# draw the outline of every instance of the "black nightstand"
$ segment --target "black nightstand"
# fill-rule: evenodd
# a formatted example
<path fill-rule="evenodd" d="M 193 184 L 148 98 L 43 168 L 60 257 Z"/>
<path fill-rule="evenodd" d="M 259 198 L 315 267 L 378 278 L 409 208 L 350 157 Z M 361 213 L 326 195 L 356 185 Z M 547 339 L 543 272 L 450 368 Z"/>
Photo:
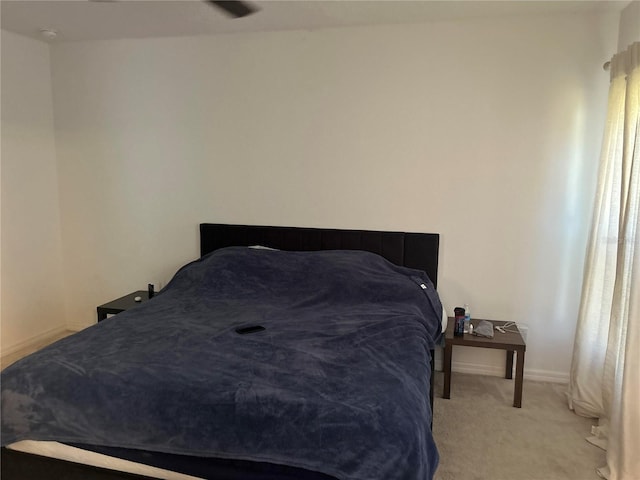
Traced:
<path fill-rule="evenodd" d="M 106 319 L 109 314 L 117 314 L 127 310 L 149 300 L 148 291 L 143 290 L 134 292 L 112 301 L 97 307 L 97 312 L 98 322 Z M 137 302 L 133 299 L 138 296 L 142 298 L 140 302 Z"/>

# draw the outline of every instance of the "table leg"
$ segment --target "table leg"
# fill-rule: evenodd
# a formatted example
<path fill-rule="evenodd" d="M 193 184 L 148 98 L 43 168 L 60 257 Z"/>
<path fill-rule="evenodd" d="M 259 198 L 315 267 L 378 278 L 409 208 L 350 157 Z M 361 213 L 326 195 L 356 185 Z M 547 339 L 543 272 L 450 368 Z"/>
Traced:
<path fill-rule="evenodd" d="M 524 363 L 525 353 L 524 351 L 518 351 L 517 357 L 516 370 L 516 374 L 514 396 L 514 407 L 521 408 L 522 402 L 523 376 Z"/>
<path fill-rule="evenodd" d="M 98 308 L 97 307 L 97 312 L 98 322 L 99 322 L 106 319 L 108 315 L 108 314 L 103 311 L 102 309 Z"/>
<path fill-rule="evenodd" d="M 430 354 L 431 358 L 430 365 L 431 372 L 430 373 L 430 390 L 429 395 L 430 399 L 431 417 L 431 429 L 433 432 L 433 423 L 434 401 L 434 392 L 435 378 L 434 380 L 435 374 L 435 353 L 434 349 L 430 349 Z"/>
<path fill-rule="evenodd" d="M 451 375 L 452 353 L 452 349 L 453 345 L 445 342 L 444 357 L 444 387 L 443 398 L 450 399 L 450 389 Z"/>
<path fill-rule="evenodd" d="M 513 377 L 513 361 L 514 351 L 512 350 L 507 350 L 506 353 L 506 363 L 505 378 L 508 379 L 512 379 Z"/>
<path fill-rule="evenodd" d="M 434 396 L 435 374 L 435 364 L 434 359 L 435 353 L 433 349 L 431 349 L 430 352 L 431 357 L 430 364 L 431 373 L 430 374 L 430 405 L 433 413 Z"/>

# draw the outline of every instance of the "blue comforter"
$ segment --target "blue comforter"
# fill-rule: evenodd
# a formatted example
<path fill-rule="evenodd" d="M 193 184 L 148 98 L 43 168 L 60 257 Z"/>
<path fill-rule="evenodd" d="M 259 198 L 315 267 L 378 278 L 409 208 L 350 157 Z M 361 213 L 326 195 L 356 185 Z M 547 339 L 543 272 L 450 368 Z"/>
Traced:
<path fill-rule="evenodd" d="M 2 373 L 2 445 L 25 439 L 102 445 L 162 452 L 269 462 L 319 471 L 342 479 L 430 479 L 435 471 L 439 458 L 430 430 L 431 412 L 429 404 L 430 352 L 440 337 L 441 304 L 425 273 L 397 266 L 374 254 L 357 251 L 286 252 L 234 247 L 219 250 L 183 267 L 157 297 L 54 344 L 8 367 Z M 257 325 L 265 330 L 240 336 L 235 329 Z"/>

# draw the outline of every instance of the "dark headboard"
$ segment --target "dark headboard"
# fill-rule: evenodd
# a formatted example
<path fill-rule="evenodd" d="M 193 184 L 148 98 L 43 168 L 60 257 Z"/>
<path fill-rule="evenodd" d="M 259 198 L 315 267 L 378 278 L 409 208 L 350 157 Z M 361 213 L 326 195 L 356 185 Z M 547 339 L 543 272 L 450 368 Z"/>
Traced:
<path fill-rule="evenodd" d="M 438 258 L 439 250 L 439 234 L 330 229 L 268 226 L 231 225 L 202 223 L 200 229 L 201 257 L 219 248 L 231 246 L 241 246 L 260 245 L 290 251 L 309 251 L 342 249 L 351 250 L 362 250 L 379 254 L 395 264 L 425 271 L 433 283 L 437 287 Z"/>

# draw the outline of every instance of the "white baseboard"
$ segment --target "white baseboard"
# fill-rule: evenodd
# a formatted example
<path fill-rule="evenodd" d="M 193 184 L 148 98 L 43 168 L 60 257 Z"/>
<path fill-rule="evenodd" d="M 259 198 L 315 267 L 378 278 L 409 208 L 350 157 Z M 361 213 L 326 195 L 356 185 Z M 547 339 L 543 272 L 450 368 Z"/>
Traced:
<path fill-rule="evenodd" d="M 5 348 L 0 351 L 0 358 L 4 359 L 9 356 L 20 352 L 24 350 L 28 350 L 43 344 L 49 343 L 50 339 L 58 337 L 68 330 L 67 325 L 61 325 L 48 330 Z"/>
<path fill-rule="evenodd" d="M 93 325 L 94 324 L 89 324 L 78 322 L 75 323 L 68 323 L 66 327 L 68 331 L 69 330 L 76 332 L 78 332 L 87 328 Z"/>
<path fill-rule="evenodd" d="M 556 383 L 560 383 L 569 384 L 569 372 L 560 372 L 544 370 L 532 369 L 524 368 L 524 379 L 536 381 L 540 381 Z"/>
<path fill-rule="evenodd" d="M 481 365 L 473 363 L 463 362 L 454 362 L 452 364 L 452 372 L 456 372 L 463 373 L 503 377 L 505 374 L 505 367 L 494 365 Z M 545 370 L 533 369 L 527 369 L 525 361 L 524 380 L 540 381 L 558 383 L 569 383 L 569 373 Z M 443 361 L 436 361 L 435 370 L 443 371 Z M 514 365 L 515 368 L 515 360 Z"/>

